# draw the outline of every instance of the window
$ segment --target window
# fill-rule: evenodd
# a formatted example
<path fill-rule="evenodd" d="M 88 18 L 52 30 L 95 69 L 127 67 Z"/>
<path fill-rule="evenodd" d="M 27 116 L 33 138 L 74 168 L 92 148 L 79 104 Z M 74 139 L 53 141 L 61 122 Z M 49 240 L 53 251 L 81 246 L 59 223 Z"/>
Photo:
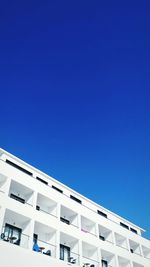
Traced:
<path fill-rule="evenodd" d="M 63 260 L 69 262 L 70 260 L 70 247 L 60 244 L 60 260 Z"/>
<path fill-rule="evenodd" d="M 38 237 L 38 235 L 34 233 L 33 236 L 33 242 L 36 243 L 37 243 Z"/>
<path fill-rule="evenodd" d="M 4 236 L 4 240 L 6 240 L 16 245 L 20 245 L 21 235 L 22 229 L 19 228 L 12 225 L 6 223 L 5 225 Z"/>
<path fill-rule="evenodd" d="M 108 262 L 105 260 L 101 260 L 102 266 L 103 267 L 108 267 Z"/>
<path fill-rule="evenodd" d="M 71 222 L 67 219 L 63 217 L 60 217 L 60 221 L 61 221 L 69 225 L 70 223 Z"/>
<path fill-rule="evenodd" d="M 135 230 L 135 229 L 130 227 L 130 229 L 133 233 L 137 234 L 137 230 Z"/>
<path fill-rule="evenodd" d="M 106 218 L 107 218 L 107 214 L 99 210 L 97 210 L 97 213 L 102 216 Z"/>
<path fill-rule="evenodd" d="M 38 177 L 36 177 L 36 179 L 45 184 L 48 185 L 48 182 Z"/>
<path fill-rule="evenodd" d="M 25 173 L 31 176 L 34 175 L 32 173 L 18 165 L 6 159 L 6 163 L 7 163 L 12 166 Z"/>
<path fill-rule="evenodd" d="M 25 204 L 25 199 L 22 198 L 16 195 L 11 193 L 10 195 L 10 199 L 11 198 L 20 202 L 24 204 Z"/>
<path fill-rule="evenodd" d="M 120 225 L 125 228 L 129 230 L 129 227 L 125 224 L 121 222 L 120 221 Z"/>
<path fill-rule="evenodd" d="M 71 195 L 70 194 L 70 198 L 79 203 L 82 204 L 82 201 L 79 199 Z"/>
<path fill-rule="evenodd" d="M 99 239 L 103 241 L 105 241 L 105 237 L 101 235 L 99 235 Z"/>
<path fill-rule="evenodd" d="M 63 191 L 62 190 L 58 188 L 53 185 L 52 184 L 52 188 L 61 193 L 63 193 Z"/>

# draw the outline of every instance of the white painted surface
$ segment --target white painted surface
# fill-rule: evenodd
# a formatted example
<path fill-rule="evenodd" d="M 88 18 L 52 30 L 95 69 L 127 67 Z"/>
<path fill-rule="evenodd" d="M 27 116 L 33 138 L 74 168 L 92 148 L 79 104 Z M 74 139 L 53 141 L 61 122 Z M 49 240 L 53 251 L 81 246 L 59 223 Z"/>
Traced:
<path fill-rule="evenodd" d="M 78 266 L 83 267 L 83 263 L 88 263 L 93 264 L 97 267 L 101 267 L 101 259 L 108 260 L 108 266 L 115 267 L 150 267 L 150 241 L 141 236 L 142 229 L 126 220 L 91 201 L 52 178 L 4 151 L 0 149 L 0 233 L 2 233 L 6 223 L 17 226 L 22 229 L 22 234 L 20 246 L 19 246 L 0 240 L 0 260 L 4 267 L 23 267 L 29 265 L 38 267 L 59 266 Z M 63 244 L 70 247 L 71 251 L 71 255 L 75 259 L 77 264 L 73 264 L 59 260 L 60 252 L 59 244 Z M 33 241 L 33 233 L 38 233 L 38 242 L 41 246 L 45 247 L 45 251 L 50 248 L 52 255 L 48 256 L 32 251 Z M 33 173 L 33 176 L 28 175 L 4 162 L 8 159 L 16 164 Z M 9 197 L 11 193 L 18 195 L 26 200 L 25 205 Z M 138 234 L 136 234 L 120 226 L 120 222 L 122 222 L 130 227 L 134 228 Z M 71 194 L 82 201 L 82 205 L 69 198 Z M 97 209 L 102 211 L 107 214 L 107 219 L 97 213 Z M 51 187 L 53 185 L 64 191 L 62 195 Z M 36 177 L 37 176 L 48 182 L 48 186 L 37 180 Z M 59 220 L 61 217 L 70 221 L 69 225 Z M 104 236 L 104 240 L 100 239 L 98 235 Z M 38 204 L 40 210 L 35 209 Z M 129 250 L 132 249 L 134 253 Z"/>

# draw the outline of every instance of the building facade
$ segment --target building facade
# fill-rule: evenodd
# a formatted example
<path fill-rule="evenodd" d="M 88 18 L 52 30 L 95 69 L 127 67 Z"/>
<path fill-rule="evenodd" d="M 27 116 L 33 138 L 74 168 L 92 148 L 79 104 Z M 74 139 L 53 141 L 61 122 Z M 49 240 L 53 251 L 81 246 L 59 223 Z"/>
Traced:
<path fill-rule="evenodd" d="M 17 267 L 33 266 L 40 267 L 68 267 L 66 266 L 81 267 L 150 267 L 150 241 L 142 237 L 143 229 L 126 220 L 83 196 L 42 172 L 0 148 L 0 248 L 0 257 L 2 266 L 6 267 L 10 266 Z"/>

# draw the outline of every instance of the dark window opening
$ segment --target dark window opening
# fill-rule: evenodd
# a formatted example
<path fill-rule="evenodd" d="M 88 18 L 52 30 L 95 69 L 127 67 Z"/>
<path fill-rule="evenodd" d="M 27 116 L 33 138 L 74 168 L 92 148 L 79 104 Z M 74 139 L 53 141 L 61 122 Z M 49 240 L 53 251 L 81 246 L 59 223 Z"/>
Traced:
<path fill-rule="evenodd" d="M 101 260 L 102 266 L 103 267 L 108 267 L 108 262 L 105 260 Z"/>
<path fill-rule="evenodd" d="M 63 193 L 63 191 L 62 190 L 58 188 L 53 185 L 52 184 L 52 188 L 61 193 Z"/>
<path fill-rule="evenodd" d="M 18 165 L 6 159 L 6 163 L 7 163 L 12 166 L 21 171 L 31 176 L 34 175 L 32 173 Z"/>
<path fill-rule="evenodd" d="M 21 237 L 22 229 L 21 229 L 17 227 L 6 223 L 5 226 L 3 238 L 4 241 L 7 241 L 14 244 L 19 246 L 20 245 Z"/>
<path fill-rule="evenodd" d="M 71 195 L 70 194 L 70 198 L 79 203 L 82 204 L 82 201 L 79 199 Z"/>
<path fill-rule="evenodd" d="M 103 241 L 105 241 L 105 237 L 101 235 L 99 235 L 99 239 Z"/>
<path fill-rule="evenodd" d="M 61 221 L 69 225 L 70 223 L 71 222 L 67 219 L 63 217 L 60 217 L 60 221 Z"/>
<path fill-rule="evenodd" d="M 36 179 L 45 184 L 48 185 L 48 182 L 38 177 L 36 177 Z"/>
<path fill-rule="evenodd" d="M 106 218 L 107 218 L 107 214 L 99 210 L 97 210 L 97 213 L 102 216 Z"/>
<path fill-rule="evenodd" d="M 37 243 L 38 239 L 38 235 L 34 233 L 33 236 L 33 242 L 36 243 Z"/>
<path fill-rule="evenodd" d="M 65 261 L 70 262 L 70 247 L 60 244 L 60 260 L 64 260 Z"/>
<path fill-rule="evenodd" d="M 128 229 L 130 228 L 125 224 L 121 222 L 120 221 L 120 225 L 125 228 Z"/>
<path fill-rule="evenodd" d="M 10 199 L 11 198 L 20 202 L 24 204 L 25 204 L 25 199 L 22 198 L 16 195 L 11 193 L 10 195 Z"/>
<path fill-rule="evenodd" d="M 135 228 L 130 228 L 130 229 L 132 232 L 137 234 L 137 230 L 133 229 Z"/>

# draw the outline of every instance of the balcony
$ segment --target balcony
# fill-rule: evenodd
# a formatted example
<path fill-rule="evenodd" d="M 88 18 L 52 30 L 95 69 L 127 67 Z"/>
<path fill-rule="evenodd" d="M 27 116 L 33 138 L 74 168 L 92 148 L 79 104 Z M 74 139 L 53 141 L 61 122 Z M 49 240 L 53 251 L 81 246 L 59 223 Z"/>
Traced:
<path fill-rule="evenodd" d="M 28 188 L 25 186 L 17 182 L 12 180 L 11 183 L 9 193 L 10 198 L 12 198 L 17 201 L 23 204 L 27 204 L 31 206 L 33 205 L 33 191 L 29 188 Z"/>
<path fill-rule="evenodd" d="M 60 221 L 62 221 L 62 222 L 67 224 L 70 225 L 77 227 L 78 227 L 78 214 L 73 211 L 72 210 L 67 208 L 63 206 L 61 206 L 60 217 Z"/>
<path fill-rule="evenodd" d="M 129 239 L 130 252 L 133 253 L 134 253 L 141 256 L 141 254 L 140 245 L 134 241 Z"/>
<path fill-rule="evenodd" d="M 35 222 L 34 230 L 33 241 L 33 248 L 32 248 L 35 252 L 39 252 L 43 254 L 44 255 L 50 256 L 54 258 L 56 257 L 56 230 L 52 228 L 49 226 L 42 224 L 38 222 Z"/>
<path fill-rule="evenodd" d="M 79 244 L 78 239 L 75 238 L 71 236 L 61 232 L 60 235 L 60 260 L 62 260 L 71 264 L 75 265 L 79 265 Z"/>
<path fill-rule="evenodd" d="M 87 218 L 86 218 L 82 216 L 81 217 L 81 231 L 85 232 L 83 233 L 88 233 L 93 235 L 96 236 L 96 224 L 92 221 Z"/>
<path fill-rule="evenodd" d="M 38 194 L 37 199 L 36 210 L 43 212 L 52 216 L 57 217 L 57 203 L 41 194 Z"/>
<path fill-rule="evenodd" d="M 99 266 L 98 259 L 98 251 L 97 247 L 94 246 L 90 244 L 83 242 L 82 245 L 82 263 L 84 267 L 97 267 Z"/>
<path fill-rule="evenodd" d="M 131 265 L 130 260 L 120 257 L 118 257 L 118 261 L 119 267 L 131 267 Z"/>
<path fill-rule="evenodd" d="M 116 245 L 127 250 L 128 250 L 127 239 L 123 236 L 117 233 L 115 233 L 115 239 Z"/>
<path fill-rule="evenodd" d="M 113 240 L 112 231 L 107 228 L 104 227 L 100 225 L 98 225 L 99 237 L 100 240 L 105 241 L 112 243 L 113 243 Z"/>
<path fill-rule="evenodd" d="M 28 248 L 29 246 L 29 237 L 30 223 L 30 219 L 20 214 L 13 212 L 9 210 L 6 210 L 3 223 L 3 228 L 1 232 L 1 239 L 6 242 L 20 246 L 24 248 Z"/>
<path fill-rule="evenodd" d="M 102 250 L 101 251 L 101 263 L 102 267 L 116 267 L 116 262 L 115 255 L 108 251 Z"/>
<path fill-rule="evenodd" d="M 148 248 L 142 245 L 143 256 L 148 259 L 150 259 L 150 248 Z"/>

